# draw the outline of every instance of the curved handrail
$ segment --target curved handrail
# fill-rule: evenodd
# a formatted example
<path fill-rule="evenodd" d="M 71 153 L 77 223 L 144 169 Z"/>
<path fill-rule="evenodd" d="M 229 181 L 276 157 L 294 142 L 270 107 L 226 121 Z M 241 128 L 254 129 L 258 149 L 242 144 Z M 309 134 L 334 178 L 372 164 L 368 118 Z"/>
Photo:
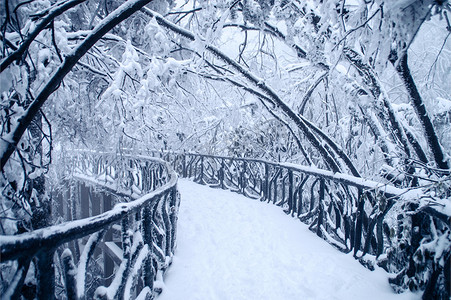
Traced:
<path fill-rule="evenodd" d="M 101 230 L 108 226 L 137 211 L 154 200 L 166 193 L 168 189 L 175 187 L 177 180 L 176 172 L 172 172 L 171 180 L 165 185 L 129 203 L 118 203 L 110 210 L 99 215 L 74 221 L 70 221 L 25 233 L 18 235 L 10 236 L 0 235 L 1 258 L 2 262 L 15 259 L 26 256 L 32 255 L 42 250 L 42 248 L 52 248 L 57 247 L 65 243 L 88 235 Z"/>
<path fill-rule="evenodd" d="M 129 201 L 116 204 L 112 209 L 95 216 L 75 220 L 13 236 L 0 236 L 1 262 L 18 261 L 17 268 L 8 288 L 3 294 L 1 298 L 11 298 L 18 297 L 32 257 L 37 257 L 38 261 L 53 260 L 54 253 L 58 249 L 65 272 L 61 275 L 65 278 L 67 298 L 76 299 L 85 297 L 86 272 L 96 246 L 109 227 L 116 223 L 121 223 L 121 243 L 120 266 L 114 277 L 115 284 L 111 284 L 109 288 L 102 286 L 93 291 L 96 297 L 121 297 L 134 291 L 152 295 L 154 291 L 153 284 L 157 277 L 157 273 L 165 270 L 170 262 L 175 246 L 176 223 L 179 203 L 179 196 L 177 190 L 177 175 L 170 167 L 168 163 L 160 159 L 145 156 L 117 155 L 109 153 L 98 153 L 90 151 L 75 151 L 70 158 L 74 179 L 102 188 L 104 192 Z M 38 278 L 37 295 L 38 299 L 54 298 L 54 268 L 44 268 L 38 272 L 42 278 Z M 74 259 L 68 247 L 63 251 L 57 247 L 79 239 L 90 236 L 82 254 L 78 259 L 78 275 L 74 277 L 75 272 Z M 142 283 L 141 291 L 135 290 L 136 284 L 130 283 L 136 280 L 136 270 L 141 270 Z M 134 228 L 134 233 L 129 232 Z"/>
<path fill-rule="evenodd" d="M 181 155 L 226 160 L 232 160 L 244 162 L 251 162 L 270 165 L 276 167 L 284 168 L 314 176 L 322 177 L 336 182 L 368 190 L 381 190 L 388 196 L 396 197 L 406 193 L 409 189 L 402 188 L 398 188 L 390 184 L 382 184 L 378 182 L 343 173 L 335 172 L 315 167 L 301 165 L 283 162 L 274 162 L 262 159 L 233 157 L 227 156 L 219 156 L 204 154 L 192 153 L 188 153 L 178 154 L 176 155 Z M 163 151 L 162 157 L 166 157 Z M 165 153 L 169 155 L 169 152 Z"/>
<path fill-rule="evenodd" d="M 217 188 L 228 189 L 252 198 L 272 203 L 283 208 L 284 212 L 308 225 L 313 232 L 341 251 L 350 252 L 366 267 L 373 269 L 376 264 L 392 274 L 390 282 L 397 291 L 413 287 L 431 295 L 431 291 L 444 289 L 439 280 L 446 280 L 445 270 L 449 268 L 451 253 L 450 249 L 434 254 L 428 245 L 449 240 L 451 217 L 443 208 L 443 204 L 432 201 L 422 201 L 419 195 L 424 195 L 422 189 L 418 188 L 405 189 L 345 174 L 332 172 L 313 167 L 284 163 L 277 163 L 258 159 L 208 155 L 193 153 L 181 153 L 161 152 L 159 156 L 170 162 L 175 170 L 183 177 L 193 178 L 195 182 Z M 405 209 L 411 212 L 406 215 Z M 433 278 L 428 281 L 423 278 Z"/>

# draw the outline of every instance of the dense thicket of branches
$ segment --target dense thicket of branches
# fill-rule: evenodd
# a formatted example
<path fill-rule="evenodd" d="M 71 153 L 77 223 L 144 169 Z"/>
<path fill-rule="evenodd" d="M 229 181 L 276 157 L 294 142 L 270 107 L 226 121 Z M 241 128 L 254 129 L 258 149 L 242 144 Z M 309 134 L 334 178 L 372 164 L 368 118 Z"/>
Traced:
<path fill-rule="evenodd" d="M 24 1 L 7 0 L 1 3 L 1 142 L 1 234 L 13 234 L 44 226 L 49 222 L 51 199 L 47 192 L 58 170 L 58 162 L 51 157 L 67 148 L 114 149 L 163 149 L 255 157 L 314 165 L 332 170 L 391 183 L 400 187 L 422 187 L 428 202 L 450 207 L 451 107 L 451 52 L 448 38 L 451 32 L 449 1 L 428 0 L 424 1 L 276 0 L 167 1 L 98 1 L 78 0 L 56 1 Z M 416 211 L 424 206 L 418 198 L 398 204 L 401 209 Z M 449 228 L 439 234 L 449 240 Z M 418 222 L 428 224 L 423 215 Z"/>

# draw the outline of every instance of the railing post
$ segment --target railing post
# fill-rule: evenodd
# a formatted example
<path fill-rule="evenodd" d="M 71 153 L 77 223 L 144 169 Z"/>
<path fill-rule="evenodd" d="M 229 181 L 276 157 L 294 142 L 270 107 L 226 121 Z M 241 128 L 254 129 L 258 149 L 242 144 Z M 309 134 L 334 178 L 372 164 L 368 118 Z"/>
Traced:
<path fill-rule="evenodd" d="M 187 178 L 191 178 L 192 176 L 192 165 L 193 161 L 191 159 L 190 163 L 186 163 L 186 166 Z M 185 158 L 186 160 L 186 156 L 185 154 Z"/>
<path fill-rule="evenodd" d="M 121 239 L 122 243 L 123 257 L 124 259 L 128 259 L 130 258 L 131 244 L 130 235 L 128 231 L 129 227 L 129 217 L 130 216 L 126 215 L 122 218 L 121 225 L 121 235 L 122 233 Z"/>
<path fill-rule="evenodd" d="M 171 230 L 171 243 L 170 247 L 171 253 L 172 255 L 174 252 L 176 239 L 177 227 L 177 220 L 178 214 L 177 216 L 179 200 L 176 187 L 175 186 L 171 192 L 170 208 L 170 212 Z"/>
<path fill-rule="evenodd" d="M 151 165 L 151 169 L 149 173 L 150 182 L 151 186 L 151 188 L 153 191 L 156 187 L 156 182 L 157 178 L 156 171 L 154 165 Z"/>
<path fill-rule="evenodd" d="M 359 249 L 360 249 L 362 234 L 363 221 L 364 207 L 364 194 L 360 188 L 359 189 L 359 197 L 358 209 L 356 215 L 355 227 L 354 246 L 354 256 L 356 256 Z"/>
<path fill-rule="evenodd" d="M 197 173 L 198 175 L 198 166 L 197 168 L 198 161 L 196 161 L 196 158 L 199 158 L 195 156 L 193 158 L 193 168 L 192 166 L 193 172 L 192 170 L 193 174 L 193 181 L 196 182 L 197 182 L 198 177 Z"/>
<path fill-rule="evenodd" d="M 186 155 L 184 152 L 182 155 L 182 176 L 185 178 L 189 177 L 187 176 L 187 170 L 186 159 Z"/>
<path fill-rule="evenodd" d="M 205 183 L 203 179 L 204 177 L 204 156 L 202 155 L 200 155 L 200 173 L 196 181 L 198 183 L 204 185 Z"/>
<path fill-rule="evenodd" d="M 37 258 L 36 270 L 35 271 L 37 275 L 37 299 L 55 299 L 55 274 L 53 257 L 55 250 L 54 245 L 41 248 L 36 256 Z M 32 206 L 33 214 L 31 220 L 31 224 L 34 230 L 44 228 L 51 224 L 52 206 L 51 199 L 47 197 L 37 197 L 40 203 L 33 207 Z M 45 191 L 45 181 L 43 176 L 38 176 L 33 183 L 34 187 L 39 195 L 44 195 Z"/>
<path fill-rule="evenodd" d="M 155 233 L 152 237 L 152 250 L 155 256 L 155 263 L 156 261 L 155 267 L 157 271 L 164 266 L 165 260 L 165 254 L 163 253 L 164 249 L 165 237 L 165 233 L 163 233 L 157 229 L 161 228 L 162 222 L 162 217 L 160 209 L 160 202 L 163 200 L 160 198 L 165 196 L 161 195 L 156 202 L 152 205 L 152 230 L 156 230 L 153 232 Z"/>
<path fill-rule="evenodd" d="M 317 225 L 317 229 L 316 232 L 317 236 L 322 237 L 323 235 L 321 229 L 322 224 L 323 226 L 324 219 L 324 208 L 325 188 L 325 181 L 322 177 L 320 180 L 319 192 L 318 209 Z"/>
<path fill-rule="evenodd" d="M 152 228 L 152 212 L 150 208 L 150 205 L 146 205 L 143 210 L 142 214 L 143 218 L 142 226 L 143 236 L 144 243 L 148 245 L 149 249 L 153 249 Z M 151 254 L 148 259 L 145 261 L 144 268 L 142 273 L 144 285 L 148 287 L 153 291 L 153 281 L 154 277 L 152 257 Z"/>
<path fill-rule="evenodd" d="M 301 215 L 303 206 L 303 201 L 302 197 L 303 193 L 303 189 L 301 188 L 297 191 L 298 197 L 296 212 L 297 217 L 299 217 Z"/>
<path fill-rule="evenodd" d="M 288 190 L 288 214 L 290 214 L 294 212 L 293 204 L 294 204 L 293 185 L 294 184 L 293 179 L 293 172 L 290 168 L 288 171 L 288 185 L 289 183 Z"/>
<path fill-rule="evenodd" d="M 272 200 L 274 205 L 275 203 L 276 205 L 277 198 L 278 186 L 277 179 L 279 176 L 279 169 L 277 169 L 275 170 L 274 183 L 274 194 Z"/>
<path fill-rule="evenodd" d="M 172 235 L 172 225 L 173 225 L 170 218 L 171 217 L 170 212 L 171 206 L 170 206 L 172 194 L 170 191 L 169 193 L 163 196 L 162 197 L 162 217 L 165 229 L 166 234 L 165 239 L 165 247 L 161 250 L 165 251 L 165 255 L 170 257 L 172 253 L 171 249 Z"/>
<path fill-rule="evenodd" d="M 382 254 L 383 250 L 384 241 L 383 240 L 383 217 L 381 216 L 382 217 L 378 217 L 376 226 L 377 244 L 376 258 L 377 258 Z"/>
<path fill-rule="evenodd" d="M 204 184 L 203 180 L 204 174 L 204 158 L 205 157 L 201 156 L 201 167 L 200 172 L 199 183 Z"/>
<path fill-rule="evenodd" d="M 242 194 L 245 195 L 246 181 L 246 177 L 247 165 L 246 161 L 243 160 L 243 164 L 241 174 L 240 173 L 241 180 L 240 178 L 241 185 L 240 189 Z"/>
<path fill-rule="evenodd" d="M 281 181 L 281 193 L 282 191 L 281 199 L 281 203 L 279 204 L 283 205 L 284 202 L 286 198 L 285 199 L 286 193 L 286 178 L 283 174 L 283 169 L 281 172 L 282 183 Z M 287 201 L 288 203 L 288 198 Z"/>
<path fill-rule="evenodd" d="M 265 168 L 264 191 L 264 196 L 265 200 L 270 201 L 270 195 L 269 178 L 269 167 L 268 163 L 265 162 L 264 164 Z"/>
<path fill-rule="evenodd" d="M 68 299 L 77 299 L 109 296 L 110 291 L 114 292 L 113 299 L 123 299 L 130 290 L 133 298 L 142 291 L 143 282 L 152 293 L 156 271 L 164 272 L 168 265 L 164 255 L 172 257 L 174 248 L 177 216 L 179 200 L 176 184 L 177 174 L 168 168 L 169 164 L 154 160 L 155 165 L 150 170 L 149 165 L 133 160 L 123 160 L 122 168 L 112 165 L 107 168 L 100 164 L 93 164 L 87 156 L 85 161 L 80 163 L 85 165 L 86 176 L 73 176 L 79 181 L 80 185 L 71 184 L 67 186 L 68 204 L 60 213 L 77 222 L 69 222 L 65 227 L 51 226 L 48 231 L 50 236 L 32 232 L 24 235 L 25 242 L 21 244 L 11 239 L 2 245 L 1 257 L 6 261 L 16 261 L 14 268 L 7 279 L 11 284 L 5 284 L 1 298 L 15 299 L 31 292 L 36 299 L 51 299 L 64 297 Z M 115 190 L 107 183 L 92 183 L 106 189 L 98 194 L 91 184 L 94 175 L 105 175 L 110 169 L 119 184 L 127 183 L 127 187 L 139 187 L 139 190 L 148 195 L 136 200 L 132 199 L 132 205 L 118 205 L 117 209 L 111 210 L 111 194 L 123 198 L 124 192 Z M 41 201 L 41 206 L 35 208 L 32 228 L 39 229 L 50 225 L 50 201 Z M 114 243 L 104 243 L 112 240 L 112 230 L 116 230 L 116 226 L 110 225 L 121 223 L 122 256 Z M 77 257 L 80 279 L 77 287 L 76 264 L 73 253 L 78 253 L 78 243 L 85 244 L 82 255 Z M 61 265 L 60 273 L 55 274 L 55 253 L 58 249 Z M 133 239 L 137 230 L 142 230 L 146 247 L 144 250 L 140 239 Z M 130 267 L 138 267 L 142 262 L 142 281 L 136 280 L 137 270 Z M 23 286 L 24 280 L 33 277 L 33 290 Z M 32 274 L 26 275 L 32 258 L 36 262 Z M 141 250 L 146 251 L 147 246 L 152 253 L 143 259 Z M 65 250 L 62 255 L 59 247 L 67 247 L 73 243 L 77 246 Z M 111 258 L 121 267 L 114 272 Z M 92 258 L 98 261 L 93 269 L 88 261 Z M 78 219 L 102 213 L 106 212 L 100 216 L 83 220 Z M 102 250 L 98 245 L 104 233 L 108 233 L 103 240 Z M 104 263 L 104 272 L 99 268 L 98 262 Z M 97 278 L 109 278 L 100 283 Z M 118 283 L 111 286 L 111 278 Z M 208 175 L 209 170 L 208 165 L 204 173 Z M 158 190 L 150 189 L 164 186 Z M 86 180 L 89 184 L 80 184 Z M 92 234 L 87 241 L 86 236 Z M 152 176 L 153 181 L 147 181 Z"/>
<path fill-rule="evenodd" d="M 12 284 L 8 287 L 6 291 L 4 289 L 3 294 L 4 292 L 3 296 L 5 299 L 9 297 L 9 299 L 21 299 L 21 295 L 22 287 L 26 277 L 27 273 L 28 272 L 31 260 L 31 257 L 23 257 L 18 259 L 17 264 L 17 269 L 13 278 L 12 281 L 15 284 Z"/>
<path fill-rule="evenodd" d="M 225 189 L 224 181 L 225 175 L 225 165 L 224 158 L 221 159 L 221 164 L 220 168 L 218 172 L 218 178 L 220 182 L 220 185 L 221 189 Z"/>
<path fill-rule="evenodd" d="M 50 299 L 55 299 L 55 276 L 53 254 L 54 256 L 54 249 L 45 249 L 37 255 L 37 271 L 38 275 L 37 295 L 37 299 L 41 299 L 45 300 Z"/>
<path fill-rule="evenodd" d="M 62 263 L 64 268 L 64 278 L 66 291 L 66 295 L 68 299 L 69 300 L 74 300 L 78 299 L 77 295 L 76 286 L 76 271 L 75 267 L 72 253 L 69 249 L 65 249 L 65 250 L 61 256 Z"/>

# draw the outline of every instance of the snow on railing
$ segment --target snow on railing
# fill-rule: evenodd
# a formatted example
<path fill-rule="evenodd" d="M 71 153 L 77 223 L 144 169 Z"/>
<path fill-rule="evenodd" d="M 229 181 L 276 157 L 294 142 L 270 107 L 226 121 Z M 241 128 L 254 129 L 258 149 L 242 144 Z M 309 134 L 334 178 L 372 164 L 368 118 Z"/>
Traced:
<path fill-rule="evenodd" d="M 185 153 L 155 152 L 154 154 L 170 162 L 175 170 L 183 177 L 193 178 L 195 182 L 208 185 L 215 188 L 228 189 L 262 201 L 269 202 L 281 207 L 285 213 L 304 222 L 315 233 L 339 250 L 347 253 L 351 252 L 362 264 L 371 269 L 378 265 L 393 275 L 390 281 L 395 290 L 400 291 L 406 288 L 423 290 L 426 298 L 449 294 L 446 288 L 449 284 L 449 276 L 450 254 L 450 228 L 451 214 L 445 212 L 450 210 L 451 205 L 447 204 L 447 209 L 441 208 L 441 203 L 422 205 L 424 193 L 421 189 L 405 189 L 365 179 L 312 167 L 283 163 L 276 163 L 257 159 L 237 158 Z M 407 214 L 407 208 L 411 213 Z"/>
<path fill-rule="evenodd" d="M 107 299 L 152 298 L 156 293 L 161 292 L 161 284 L 156 281 L 171 263 L 175 245 L 176 225 L 180 197 L 176 189 L 177 176 L 164 161 L 156 158 L 98 153 L 86 151 L 77 151 L 71 157 L 75 181 L 79 182 L 65 204 L 69 210 L 76 207 L 74 201 L 78 203 L 78 212 L 73 211 L 72 216 L 83 215 L 82 210 L 91 212 L 91 216 L 13 236 L 0 236 L 1 256 L 1 269 L 10 275 L 7 282 L 1 282 L 4 286 L 2 299 L 11 299 L 20 298 L 26 291 L 27 284 L 35 285 L 37 299 L 65 298 L 72 299 Z M 104 212 L 93 216 L 94 206 L 107 203 L 118 202 L 112 209 L 104 205 Z M 46 260 L 51 260 L 51 268 L 41 268 Z M 73 192 L 87 190 L 89 193 L 78 193 Z"/>

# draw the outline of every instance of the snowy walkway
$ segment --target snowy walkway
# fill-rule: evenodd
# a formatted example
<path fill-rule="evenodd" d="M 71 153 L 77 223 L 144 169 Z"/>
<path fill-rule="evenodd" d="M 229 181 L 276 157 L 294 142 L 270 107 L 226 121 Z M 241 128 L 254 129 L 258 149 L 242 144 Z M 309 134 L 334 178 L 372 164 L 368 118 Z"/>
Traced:
<path fill-rule="evenodd" d="M 178 245 L 173 263 L 166 274 L 164 291 L 157 300 L 216 300 L 240 300 L 343 299 L 347 300 L 358 299 L 420 299 L 412 293 L 399 295 L 392 293 L 383 270 L 369 271 L 363 267 L 349 255 L 342 254 L 324 241 L 318 238 L 302 223 L 284 214 L 281 209 L 272 205 L 249 199 L 231 192 L 204 187 L 183 179 L 178 182 L 182 196 L 178 227 Z"/>

